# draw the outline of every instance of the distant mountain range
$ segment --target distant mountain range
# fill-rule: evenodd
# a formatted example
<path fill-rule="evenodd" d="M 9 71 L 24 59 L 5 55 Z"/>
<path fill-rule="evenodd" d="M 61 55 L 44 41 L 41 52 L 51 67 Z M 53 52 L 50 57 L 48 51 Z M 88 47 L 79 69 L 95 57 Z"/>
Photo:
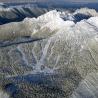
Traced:
<path fill-rule="evenodd" d="M 31 1 L 33 0 L 29 0 L 27 1 L 28 0 L 24 0 L 25 2 L 21 2 L 21 0 L 20 1 L 19 3 L 18 0 L 16 2 L 12 1 L 14 2 L 10 2 L 6 4 L 12 6 L 12 5 L 15 6 L 17 5 L 22 6 L 20 5 L 25 6 L 26 5 L 27 7 L 27 2 L 28 2 L 28 5 L 41 8 L 55 8 L 53 9 L 58 8 L 74 8 L 78 9 L 76 8 L 86 7 L 98 10 L 98 3 L 81 3 L 71 2 L 70 3 L 68 2 L 63 1 L 65 2 L 61 1 L 63 2 L 57 2 L 49 0 L 51 1 L 42 1 L 41 3 L 41 0 L 40 1 L 39 3 L 39 0 L 37 2 L 37 0 L 34 2 L 35 1 L 31 2 L 28 1 Z M 9 0 L 9 1 L 10 1 L 11 0 Z M 60 0 L 58 0 L 58 1 L 59 1 Z"/>
<path fill-rule="evenodd" d="M 34 8 L 36 6 L 42 8 L 78 8 L 85 7 L 92 8 L 98 10 L 98 2 L 95 2 L 95 0 L 93 2 L 89 1 L 91 2 L 86 2 L 90 0 L 87 0 L 85 3 L 84 0 L 82 1 L 84 2 L 79 2 L 82 0 L 75 0 L 77 1 L 69 0 L 55 0 L 57 1 L 53 0 L 0 0 L 1 3 L 6 3 L 8 5 L 12 5 L 10 6 L 14 5 L 12 6 L 21 5 L 25 5 L 29 4 L 30 5 L 34 5 Z"/>
<path fill-rule="evenodd" d="M 50 0 L 0 0 L 0 2 L 11 3 L 11 2 L 14 3 L 19 2 L 17 3 L 22 2 L 45 2 Z"/>
<path fill-rule="evenodd" d="M 68 2 L 81 3 L 98 3 L 98 1 L 96 0 L 0 0 L 0 2 L 11 3 L 11 2 L 14 3 L 19 2 L 17 3 L 22 2 L 56 2 L 54 3 L 59 2 L 61 2 L 59 3 L 64 2 Z"/>

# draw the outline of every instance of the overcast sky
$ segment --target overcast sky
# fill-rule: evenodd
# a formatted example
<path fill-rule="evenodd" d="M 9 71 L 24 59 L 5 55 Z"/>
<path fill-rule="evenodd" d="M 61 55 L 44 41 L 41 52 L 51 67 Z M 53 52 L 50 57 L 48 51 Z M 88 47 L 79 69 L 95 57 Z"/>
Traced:
<path fill-rule="evenodd" d="M 28 1 L 28 2 L 31 1 L 53 1 L 57 2 L 58 1 L 62 2 L 62 1 L 75 2 L 77 3 L 80 2 L 78 3 L 83 2 L 94 3 L 98 3 L 98 0 L 0 0 L 0 2 L 15 2 Z"/>

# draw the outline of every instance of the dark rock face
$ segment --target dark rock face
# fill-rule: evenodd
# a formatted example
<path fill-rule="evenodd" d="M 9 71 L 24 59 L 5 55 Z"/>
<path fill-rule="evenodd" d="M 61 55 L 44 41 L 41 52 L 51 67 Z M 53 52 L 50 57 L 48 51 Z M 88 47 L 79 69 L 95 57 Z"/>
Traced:
<path fill-rule="evenodd" d="M 2 92 L 1 93 L 0 97 L 3 98 L 58 98 L 96 98 L 98 97 L 96 84 L 98 84 L 97 77 L 98 77 L 96 73 L 98 70 L 98 60 L 97 62 L 98 56 L 98 23 L 95 21 L 98 21 L 98 17 L 93 17 L 86 20 L 83 20 L 76 23 L 76 24 L 72 21 L 68 20 L 64 21 L 61 17 L 62 13 L 60 12 L 54 11 L 50 11 L 50 12 L 35 19 L 35 18 L 30 19 L 28 18 L 20 22 L 11 23 L 0 26 L 0 61 L 0 88 Z M 8 96 L 6 97 L 1 97 L 3 92 L 4 94 L 2 95 L 8 94 Z"/>

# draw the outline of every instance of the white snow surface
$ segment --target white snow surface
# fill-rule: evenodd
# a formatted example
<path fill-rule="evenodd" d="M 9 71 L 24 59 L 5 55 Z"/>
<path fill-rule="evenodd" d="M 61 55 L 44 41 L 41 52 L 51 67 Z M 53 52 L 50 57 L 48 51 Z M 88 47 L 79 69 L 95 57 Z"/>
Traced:
<path fill-rule="evenodd" d="M 88 22 L 90 24 L 94 26 L 98 27 L 98 17 L 97 16 L 89 18 L 90 19 L 85 20 L 83 19 L 82 21 L 78 22 L 75 24 L 73 20 L 72 22 L 72 18 L 70 21 L 70 17 L 69 20 L 64 21 L 62 17 L 61 18 L 62 14 L 62 13 L 55 10 L 54 10 L 52 11 L 51 11 L 45 14 L 40 16 L 37 18 L 27 18 L 23 21 L 25 21 L 30 24 L 32 28 L 31 31 L 32 29 L 32 34 L 36 34 L 36 31 L 37 33 L 40 29 L 41 30 L 45 28 L 49 28 L 47 29 L 52 30 L 50 32 L 57 30 L 58 31 L 64 28 L 68 29 L 66 28 L 72 28 L 77 26 L 77 28 L 79 24 L 82 25 L 80 24 L 85 23 L 84 26 L 86 25 L 87 29 L 90 27 L 87 27 L 86 23 Z M 34 25 L 34 21 L 39 27 L 40 28 L 33 28 L 32 25 L 33 23 Z M 69 17 L 73 16 L 70 14 L 69 14 Z"/>
<path fill-rule="evenodd" d="M 52 10 L 52 11 L 45 13 L 47 14 L 42 15 L 37 18 L 25 18 L 24 21 L 25 22 L 29 24 L 32 28 L 31 30 L 32 30 L 34 34 L 38 31 L 42 29 L 47 28 L 51 30 L 52 31 L 58 30 L 65 26 L 65 27 L 69 27 L 74 25 L 75 23 L 74 22 L 70 20 L 64 21 L 61 16 L 62 13 L 60 12 L 55 11 L 57 10 Z M 40 27 L 38 28 L 34 28 L 31 26 L 35 24 L 34 23 L 38 25 Z"/>
<path fill-rule="evenodd" d="M 49 37 L 47 44 L 46 44 L 44 49 L 43 49 L 41 58 L 38 61 L 36 65 L 36 68 L 35 73 L 38 72 L 53 73 L 55 69 L 59 69 L 58 68 L 50 69 L 46 67 L 45 70 L 42 71 L 40 66 L 44 64 L 45 57 L 46 59 L 48 49 L 51 42 L 55 40 L 62 40 L 67 41 L 70 47 L 72 47 L 73 52 L 76 46 L 77 47 L 81 48 L 78 50 L 81 51 L 85 48 L 87 47 L 85 43 L 88 43 L 92 39 L 98 41 L 98 17 L 96 16 L 92 16 L 92 17 L 88 19 L 84 19 L 76 23 L 74 23 L 74 21 L 69 18 L 69 20 L 64 20 L 63 18 L 67 15 L 63 12 L 59 12 L 55 10 L 54 10 L 40 16 L 37 18 L 26 18 L 22 21 L 23 25 L 26 25 L 28 31 L 30 31 L 30 36 L 34 38 L 36 37 L 40 38 L 41 37 L 47 38 L 47 36 L 50 32 L 52 36 L 53 35 L 55 35 L 51 37 L 49 34 L 48 38 Z M 27 61 L 23 52 L 22 52 L 20 47 L 18 47 L 18 49 L 21 53 L 23 56 L 23 62 L 24 60 L 26 64 L 29 65 L 28 61 Z M 13 31 L 13 29 L 12 30 L 13 32 L 11 33 L 16 34 L 17 29 L 18 28 L 19 28 L 17 25 L 14 29 L 16 29 L 16 31 Z M 72 16 L 72 14 L 68 14 L 68 17 Z M 24 31 L 23 34 L 25 33 L 29 33 Z M 47 35 L 45 36 L 44 36 L 44 32 Z M 19 34 L 21 35 L 21 30 Z M 14 24 L 16 25 L 17 24 L 18 26 L 18 23 Z M 8 34 L 8 30 L 7 30 L 6 30 L 7 32 Z M 9 23 L 12 24 L 13 26 L 13 23 Z M 9 28 L 7 26 L 7 29 Z M 4 28 L 4 29 L 2 31 L 6 29 Z M 48 29 L 48 30 L 46 29 L 47 27 Z M 55 33 L 53 32 L 56 31 Z M 6 25 L 8 26 L 10 25 Z M 23 31 L 23 28 L 22 29 Z M 58 58 L 59 60 L 59 57 Z"/>
<path fill-rule="evenodd" d="M 9 95 L 3 91 L 1 89 L 0 91 L 0 98 L 9 98 Z"/>
<path fill-rule="evenodd" d="M 98 17 L 92 17 L 88 19 L 87 22 L 88 22 L 97 27 L 98 29 Z"/>
<path fill-rule="evenodd" d="M 89 15 L 93 17 L 98 16 L 98 12 L 94 9 L 84 8 L 80 8 L 82 9 L 78 9 L 72 14 L 74 15 L 80 13 L 80 14 Z"/>
<path fill-rule="evenodd" d="M 93 9 L 84 8 L 80 9 L 79 11 L 79 9 L 75 11 L 73 15 L 73 12 L 72 14 L 70 13 L 61 12 L 56 10 L 53 10 L 46 13 L 36 18 L 26 18 L 21 22 L 19 22 L 26 26 L 26 30 L 28 31 L 27 33 L 25 30 L 23 31 L 23 27 L 22 29 L 20 28 L 20 34 L 17 35 L 18 32 L 17 32 L 20 26 L 18 28 L 18 24 L 17 22 L 13 23 L 9 23 L 13 26 L 14 25 L 17 27 L 13 27 L 16 29 L 12 30 L 14 29 L 10 27 L 12 26 L 7 25 L 3 26 L 1 26 L 1 29 L 3 32 L 2 33 L 8 34 L 7 30 L 6 29 L 10 28 L 10 30 L 11 28 L 10 33 L 12 32 L 15 36 L 16 33 L 17 36 L 21 36 L 22 35 L 23 36 L 23 33 L 21 35 L 21 32 L 22 32 L 26 32 L 24 34 L 25 35 L 27 34 L 28 37 L 28 32 L 29 33 L 31 37 L 36 37 L 37 39 L 37 35 L 39 39 L 41 35 L 42 38 L 50 37 L 49 36 L 54 34 L 55 33 L 59 32 L 59 30 L 61 30 L 65 29 L 65 33 L 66 31 L 66 29 L 70 28 L 68 32 L 72 30 L 70 29 L 73 29 L 74 27 L 75 30 L 76 31 L 79 29 L 75 29 L 75 28 L 79 26 L 83 29 L 82 30 L 85 28 L 88 29 L 90 29 L 91 26 L 91 29 L 95 29 L 95 27 L 97 31 L 98 23 L 98 18 L 97 14 L 98 14 L 95 10 L 93 12 Z M 76 13 L 92 14 L 90 18 L 88 19 L 83 19 L 83 20 L 76 23 L 74 21 L 74 15 L 75 14 L 78 14 Z M 64 20 L 65 17 L 68 20 Z M 7 32 L 4 32 L 5 29 L 6 31 Z M 96 15 L 94 14 L 95 12 L 96 14 Z M 13 33 L 14 31 L 15 33 L 15 34 Z M 85 27 L 83 28 L 81 27 Z"/>

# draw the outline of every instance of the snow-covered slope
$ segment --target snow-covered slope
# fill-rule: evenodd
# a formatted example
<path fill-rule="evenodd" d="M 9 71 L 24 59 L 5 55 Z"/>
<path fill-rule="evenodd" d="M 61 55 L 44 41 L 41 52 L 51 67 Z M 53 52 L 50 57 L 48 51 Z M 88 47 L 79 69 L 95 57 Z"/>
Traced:
<path fill-rule="evenodd" d="M 25 18 L 28 17 L 37 17 L 43 14 L 44 14 L 49 11 L 53 9 L 49 8 L 45 8 L 33 7 L 7 7 L 7 5 L 5 5 L 1 4 L 0 11 L 0 24 L 4 24 L 12 22 L 21 21 Z M 64 20 L 71 20 L 77 22 L 83 19 L 87 19 L 94 16 L 98 16 L 98 12 L 97 14 L 96 10 L 92 9 L 84 8 L 80 8 L 82 9 L 77 9 L 76 11 L 72 11 L 65 9 L 57 9 L 63 11 L 61 15 Z"/>
<path fill-rule="evenodd" d="M 9 7 L 5 4 L 0 2 L 0 8 L 4 8 Z"/>
<path fill-rule="evenodd" d="M 9 39 L 17 37 L 26 36 L 32 36 L 34 38 L 45 38 L 64 28 L 72 27 L 73 28 L 77 26 L 77 25 L 82 23 L 83 22 L 89 24 L 93 24 L 91 25 L 97 26 L 97 23 L 96 22 L 98 18 L 96 14 L 94 18 L 92 14 L 92 18 L 87 19 L 89 20 L 84 20 L 76 23 L 75 25 L 74 21 L 75 19 L 74 15 L 70 14 L 70 15 L 66 17 L 70 17 L 73 16 L 73 20 L 70 20 L 70 18 L 67 18 L 67 20 L 64 20 L 65 16 L 66 16 L 65 13 L 61 12 L 56 12 L 58 11 L 54 10 L 52 11 L 51 11 L 45 14 L 40 16 L 37 18 L 26 18 L 21 22 L 15 22 L 3 25 L 0 26 L 0 31 L 1 29 L 0 36 L 1 34 L 0 39 L 4 40 L 2 39 Z M 86 13 L 84 14 L 88 13 L 88 10 L 90 12 L 90 8 L 89 10 L 87 9 Z M 78 13 L 77 10 L 74 14 Z M 82 13 L 81 10 L 80 8 L 80 13 Z M 96 13 L 97 15 L 97 12 Z"/>
<path fill-rule="evenodd" d="M 28 36 L 32 36 L 34 39 L 37 38 L 35 39 L 40 38 L 45 38 L 51 35 L 56 32 L 56 31 L 60 29 L 64 26 L 70 26 L 74 25 L 74 22 L 72 21 L 64 21 L 60 16 L 60 12 L 58 12 L 55 10 L 53 11 L 51 11 L 43 15 L 38 17 L 39 18 L 26 18 L 21 22 L 16 22 L 3 25 L 0 26 L 0 32 L 1 30 L 0 35 L 1 35 L 0 38 L 1 40 L 6 39 L 11 39 L 11 38 L 13 39 L 15 37 Z"/>
<path fill-rule="evenodd" d="M 47 12 L 48 11 L 50 11 L 48 9 L 35 7 L 30 7 L 32 8 L 28 7 L 13 7 L 15 8 L 9 7 L 2 7 L 1 5 L 0 10 L 0 25 L 5 24 L 10 22 L 14 22 L 17 21 L 15 22 L 22 21 L 24 18 L 29 17 L 37 17 Z"/>
<path fill-rule="evenodd" d="M 0 76 L 1 74 L 0 83 L 0 87 L 12 97 L 20 98 L 24 97 L 25 98 L 61 98 L 89 98 L 90 94 L 92 98 L 97 98 L 98 94 L 97 92 L 98 88 L 96 87 L 98 83 L 98 79 L 96 79 L 98 76 L 97 71 L 98 73 L 98 16 L 92 13 L 91 14 L 87 19 L 82 17 L 81 20 L 80 20 L 76 22 L 76 16 L 74 15 L 87 15 L 88 17 L 88 12 L 90 12 L 90 9 L 80 9 L 80 12 L 77 11 L 73 13 L 69 13 L 61 12 L 54 10 L 40 16 L 36 18 L 26 18 L 22 21 L 20 22 L 16 22 L 5 24 L 0 26 Z M 86 10 L 86 12 L 81 12 L 81 10 Z"/>
<path fill-rule="evenodd" d="M 0 98 L 9 98 L 9 95 L 3 91 L 1 89 L 0 91 Z"/>

